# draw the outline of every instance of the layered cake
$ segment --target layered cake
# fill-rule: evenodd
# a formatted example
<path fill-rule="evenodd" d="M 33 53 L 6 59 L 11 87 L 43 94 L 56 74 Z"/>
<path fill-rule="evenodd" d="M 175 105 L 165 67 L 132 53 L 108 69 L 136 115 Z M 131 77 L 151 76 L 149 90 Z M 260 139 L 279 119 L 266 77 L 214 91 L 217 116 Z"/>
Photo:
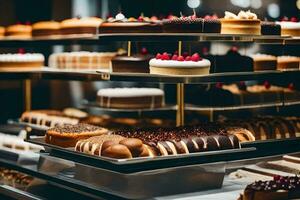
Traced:
<path fill-rule="evenodd" d="M 113 132 L 113 134 L 122 136 L 128 138 L 137 138 L 141 140 L 145 144 L 151 147 L 155 155 L 162 156 L 182 154 L 187 154 L 197 152 L 220 150 L 231 149 L 236 148 L 240 148 L 238 137 L 233 134 L 228 133 L 225 129 L 214 124 L 204 124 L 199 126 L 191 127 L 163 128 L 155 129 L 144 129 L 128 131 L 119 131 Z"/>
<path fill-rule="evenodd" d="M 69 124 L 73 124 L 74 125 L 79 123 L 79 119 L 77 118 L 69 117 L 63 113 L 59 111 L 51 110 L 37 110 L 33 111 L 28 111 L 23 113 L 20 119 L 21 122 L 24 122 L 37 125 L 44 127 L 53 127 L 57 125 Z"/>
<path fill-rule="evenodd" d="M 95 17 L 86 17 L 82 18 L 73 18 L 64 20 L 60 23 L 61 29 L 61 34 L 97 34 L 98 32 L 98 28 L 103 21 L 101 18 Z"/>
<path fill-rule="evenodd" d="M 166 32 L 170 32 L 177 33 L 181 32 L 196 33 L 220 33 L 221 29 L 221 23 L 219 19 L 217 17 L 213 16 L 206 16 L 205 18 L 201 18 L 197 17 L 195 13 L 191 16 L 181 16 L 180 18 L 176 18 L 168 19 L 163 21 L 163 31 Z"/>
<path fill-rule="evenodd" d="M 0 38 L 3 38 L 5 35 L 5 28 L 1 26 L 0 27 Z"/>
<path fill-rule="evenodd" d="M 32 26 L 32 35 L 33 37 L 46 36 L 60 35 L 60 23 L 55 21 L 42 21 L 40 22 L 34 23 Z"/>
<path fill-rule="evenodd" d="M 277 24 L 281 26 L 281 35 L 286 36 L 290 36 L 299 37 L 300 35 L 300 22 L 295 18 L 291 18 L 291 20 L 290 21 L 286 21 L 289 19 L 280 22 L 276 22 Z"/>
<path fill-rule="evenodd" d="M 300 64 L 300 57 L 292 56 L 281 56 L 277 57 L 277 69 L 280 70 L 299 70 Z"/>
<path fill-rule="evenodd" d="M 17 53 L 19 54 L 0 54 L 0 68 L 7 68 L 12 69 L 12 68 L 16 69 L 21 68 L 36 68 L 43 67 L 44 65 L 44 61 L 45 59 L 43 55 L 38 53 L 29 53 L 21 54 Z"/>
<path fill-rule="evenodd" d="M 97 101 L 99 105 L 99 106 L 109 108 L 133 109 L 151 108 L 155 108 L 162 107 L 164 104 L 164 91 L 156 88 L 110 88 L 106 89 L 100 89 L 97 94 Z"/>
<path fill-rule="evenodd" d="M 284 177 L 280 176 L 276 176 L 270 181 L 257 181 L 251 184 L 246 187 L 243 193 L 239 198 L 239 200 L 281 200 L 296 199 L 300 198 L 300 178 L 297 176 Z"/>
<path fill-rule="evenodd" d="M 5 35 L 9 37 L 14 38 L 22 39 L 31 38 L 32 34 L 32 29 L 31 25 L 15 24 L 17 25 L 12 25 L 7 27 L 5 31 Z"/>
<path fill-rule="evenodd" d="M 162 31 L 161 24 L 158 20 L 150 20 L 149 18 L 139 17 L 139 19 L 131 18 L 127 19 L 122 13 L 120 13 L 115 16 L 115 18 L 110 18 L 105 22 L 100 25 L 99 29 L 99 33 L 135 33 L 160 32 Z"/>
<path fill-rule="evenodd" d="M 261 35 L 281 35 L 281 27 L 280 25 L 275 23 L 276 22 L 262 21 L 261 24 Z"/>
<path fill-rule="evenodd" d="M 231 72 L 249 72 L 253 71 L 253 60 L 252 58 L 248 56 L 244 56 L 239 53 L 237 48 L 236 47 L 232 47 L 225 55 L 221 55 L 211 56 L 210 59 L 211 63 L 213 63 L 213 64 L 211 68 L 210 73 L 214 73 Z"/>
<path fill-rule="evenodd" d="M 80 140 L 89 138 L 95 136 L 103 135 L 108 133 L 108 130 L 100 127 L 86 124 L 83 124 L 79 123 L 81 124 L 71 125 L 66 124 L 64 125 L 59 125 L 49 129 L 47 131 L 45 138 L 46 143 L 52 144 L 55 145 L 62 147 L 75 147 L 76 143 Z"/>
<path fill-rule="evenodd" d="M 155 58 L 151 59 L 149 63 L 150 67 L 150 73 L 152 74 L 167 75 L 200 75 L 204 75 L 209 74 L 209 72 L 211 64 L 209 60 L 201 58 L 198 53 L 196 53 L 190 56 L 179 56 L 175 54 L 174 55 L 170 55 L 166 52 L 162 54 L 158 53 Z"/>
<path fill-rule="evenodd" d="M 155 155 L 153 150 L 149 146 L 144 144 L 140 139 L 132 138 L 127 138 L 117 135 L 102 135 L 93 137 L 83 140 L 78 141 L 75 147 L 75 150 L 81 152 L 93 155 L 113 158 L 120 159 L 125 159 L 137 157 L 147 157 L 151 156 L 152 157 Z"/>
<path fill-rule="evenodd" d="M 52 54 L 49 58 L 49 67 L 63 69 L 109 69 L 110 63 L 113 58 L 117 55 L 117 52 L 92 52 L 82 51 L 80 52 L 70 52 L 58 53 Z"/>
<path fill-rule="evenodd" d="M 256 54 L 251 56 L 254 62 L 254 71 L 259 71 L 272 70 L 276 70 L 277 68 L 277 57 L 275 56 L 263 54 Z"/>
<path fill-rule="evenodd" d="M 127 73 L 125 72 L 132 73 L 148 73 L 150 72 L 149 67 L 149 62 L 152 57 L 152 56 L 138 55 L 136 55 L 132 56 L 118 56 L 112 59 L 111 62 L 110 72 L 114 72 Z"/>
<path fill-rule="evenodd" d="M 252 35 L 260 35 L 261 33 L 261 23 L 259 19 L 258 20 L 257 15 L 249 11 L 241 11 L 236 15 L 230 12 L 226 11 L 225 13 L 225 17 L 221 20 L 221 34 L 231 34 Z"/>

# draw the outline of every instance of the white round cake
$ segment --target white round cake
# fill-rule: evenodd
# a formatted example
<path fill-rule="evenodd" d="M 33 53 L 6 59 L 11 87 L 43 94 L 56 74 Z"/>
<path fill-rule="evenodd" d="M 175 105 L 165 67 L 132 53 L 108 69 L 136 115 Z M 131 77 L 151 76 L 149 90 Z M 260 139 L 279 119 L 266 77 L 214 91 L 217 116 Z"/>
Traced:
<path fill-rule="evenodd" d="M 205 59 L 203 59 L 196 53 L 191 56 L 179 56 L 175 54 L 175 55 L 171 56 L 165 52 L 165 53 L 156 55 L 156 58 L 151 59 L 149 63 L 150 67 L 150 73 L 152 74 L 169 75 L 200 75 L 209 74 L 209 72 L 211 64 L 209 60 Z"/>
<path fill-rule="evenodd" d="M 105 89 L 100 89 L 97 93 L 97 100 L 98 104 L 102 107 L 111 108 L 120 108 L 124 109 L 129 108 L 127 109 L 142 108 L 153 108 L 162 107 L 164 104 L 164 91 L 160 89 L 154 88 L 109 88 Z"/>
<path fill-rule="evenodd" d="M 30 68 L 41 67 L 44 65 L 44 61 L 45 59 L 43 55 L 38 53 L 27 53 L 23 54 L 0 54 L 0 68 L 18 68 L 20 67 L 25 68 L 23 67 Z"/>

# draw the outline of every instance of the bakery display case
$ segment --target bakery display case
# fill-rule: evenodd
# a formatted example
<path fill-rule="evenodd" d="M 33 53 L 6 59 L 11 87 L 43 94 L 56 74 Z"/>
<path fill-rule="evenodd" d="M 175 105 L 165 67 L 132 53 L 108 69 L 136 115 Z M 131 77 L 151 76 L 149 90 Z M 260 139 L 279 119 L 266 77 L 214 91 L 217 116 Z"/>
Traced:
<path fill-rule="evenodd" d="M 12 115 L 4 113 L 5 121 L 0 128 L 0 197 L 11 199 L 53 199 L 62 197 L 76 199 L 179 199 L 183 198 L 200 199 L 286 199 L 299 198 L 300 148 L 300 124 L 299 107 L 300 103 L 299 80 L 300 71 L 299 38 L 299 23 L 297 17 L 279 19 L 268 15 L 271 21 L 263 20 L 263 13 L 256 14 L 250 11 L 230 12 L 222 10 L 220 19 L 213 11 L 200 18 L 194 7 L 192 15 L 178 17 L 174 15 L 145 17 L 143 13 L 137 18 L 125 16 L 123 12 L 117 12 L 115 16 L 99 17 L 76 17 L 53 21 L 35 20 L 33 26 L 29 23 L 12 25 L 4 28 L 0 41 L 0 47 L 5 53 L 0 55 L 0 81 L 6 84 L 17 81 L 21 84 L 23 96 L 23 111 Z M 36 98 L 38 84 L 54 85 L 48 93 L 54 93 L 47 96 L 48 106 L 42 108 Z M 93 94 L 81 96 L 78 103 L 69 103 L 68 107 L 62 104 L 64 98 L 82 93 L 81 88 Z M 57 82 L 70 84 L 79 83 L 85 86 L 65 89 Z M 97 93 L 91 84 L 100 84 Z M 53 95 L 59 106 L 52 106 Z M 24 48 L 32 52 L 26 54 Z M 45 101 L 42 95 L 39 101 Z"/>

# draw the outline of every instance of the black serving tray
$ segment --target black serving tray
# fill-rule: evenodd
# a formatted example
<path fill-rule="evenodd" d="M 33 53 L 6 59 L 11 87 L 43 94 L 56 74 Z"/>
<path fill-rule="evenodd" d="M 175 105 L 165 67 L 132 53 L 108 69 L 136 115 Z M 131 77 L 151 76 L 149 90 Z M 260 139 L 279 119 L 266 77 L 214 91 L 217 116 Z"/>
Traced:
<path fill-rule="evenodd" d="M 131 173 L 143 171 L 183 166 L 201 164 L 234 160 L 239 160 L 245 158 L 245 154 L 256 150 L 252 147 L 248 148 L 232 149 L 216 151 L 202 152 L 188 154 L 176 155 L 164 156 L 160 156 L 152 158 L 147 158 L 117 159 L 96 156 L 87 154 L 73 150 L 73 148 L 64 148 L 54 145 L 45 143 L 44 137 L 40 137 L 38 138 L 30 138 L 25 141 L 35 144 L 41 145 L 48 149 L 51 155 L 57 157 L 83 164 L 99 167 L 105 169 L 123 173 Z"/>

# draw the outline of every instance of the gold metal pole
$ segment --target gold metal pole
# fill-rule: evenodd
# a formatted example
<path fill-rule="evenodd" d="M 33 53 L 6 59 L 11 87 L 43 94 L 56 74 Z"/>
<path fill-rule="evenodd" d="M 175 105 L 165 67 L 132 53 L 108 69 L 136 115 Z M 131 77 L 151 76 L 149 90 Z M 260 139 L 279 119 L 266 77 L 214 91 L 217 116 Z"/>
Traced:
<path fill-rule="evenodd" d="M 131 41 L 128 41 L 127 49 L 127 53 L 128 57 L 131 56 Z"/>
<path fill-rule="evenodd" d="M 183 126 L 184 124 L 184 113 L 185 109 L 184 98 L 184 83 L 177 83 L 177 105 L 176 122 L 176 126 Z"/>
<path fill-rule="evenodd" d="M 30 111 L 31 109 L 32 92 L 31 89 L 32 89 L 31 86 L 31 81 L 30 79 L 26 79 L 25 81 L 24 79 L 23 86 L 24 104 L 24 107 L 25 111 Z"/>
<path fill-rule="evenodd" d="M 182 54 L 182 41 L 179 41 L 178 44 L 178 55 L 181 56 Z"/>

